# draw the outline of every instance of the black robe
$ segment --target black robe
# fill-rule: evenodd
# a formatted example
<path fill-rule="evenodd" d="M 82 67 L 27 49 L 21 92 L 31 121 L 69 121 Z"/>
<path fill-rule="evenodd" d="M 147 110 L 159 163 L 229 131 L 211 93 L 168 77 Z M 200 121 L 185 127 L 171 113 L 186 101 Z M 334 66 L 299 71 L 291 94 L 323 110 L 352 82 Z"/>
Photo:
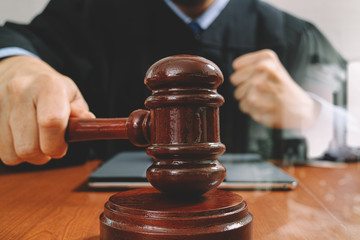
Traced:
<path fill-rule="evenodd" d="M 226 103 L 220 108 L 221 140 L 226 146 L 228 152 L 249 152 L 258 151 L 258 141 L 263 138 L 270 139 L 280 136 L 277 130 L 270 130 L 256 123 L 238 109 L 238 103 L 233 97 L 234 88 L 228 80 L 232 71 L 232 61 L 243 54 L 267 48 L 275 51 L 283 64 L 295 80 L 301 85 L 302 73 L 307 64 L 332 61 L 344 68 L 345 64 L 343 60 L 313 25 L 274 8 L 263 2 L 255 0 L 231 0 L 213 23 L 199 36 L 195 36 L 189 27 L 170 10 L 166 4 L 161 0 L 52 0 L 44 11 L 28 25 L 8 23 L 0 29 L 0 48 L 11 46 L 21 47 L 36 54 L 58 71 L 74 80 L 88 103 L 92 112 L 98 117 L 127 117 L 134 109 L 143 108 L 144 101 L 151 93 L 143 83 L 145 72 L 156 61 L 164 57 L 177 54 L 191 54 L 203 56 L 215 62 L 224 73 L 225 83 L 217 90 L 224 96 Z M 134 148 L 124 140 L 79 144 L 71 149 L 69 155 L 73 158 L 89 158 L 81 148 L 90 146 L 97 157 L 107 157 L 119 151 Z"/>

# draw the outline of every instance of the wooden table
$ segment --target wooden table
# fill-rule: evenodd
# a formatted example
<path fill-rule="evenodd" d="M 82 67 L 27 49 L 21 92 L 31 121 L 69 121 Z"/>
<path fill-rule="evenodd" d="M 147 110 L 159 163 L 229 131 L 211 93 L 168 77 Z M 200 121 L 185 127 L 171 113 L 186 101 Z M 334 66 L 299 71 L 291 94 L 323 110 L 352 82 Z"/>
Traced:
<path fill-rule="evenodd" d="M 360 239 L 360 163 L 339 164 L 334 168 L 304 166 L 300 167 L 289 167 L 283 169 L 299 180 L 299 185 L 295 190 L 287 191 L 241 191 L 237 192 L 245 198 L 254 217 L 254 240 L 290 240 L 303 239 L 330 240 L 334 239 L 345 240 Z M 85 165 L 51 170 L 31 171 L 10 171 L 0 167 L 0 239 L 44 240 L 49 239 L 79 239 L 92 240 L 99 239 L 99 216 L 103 209 L 103 205 L 114 192 L 100 191 L 94 191 L 86 187 L 87 176 L 99 166 L 100 161 L 89 161 Z"/>

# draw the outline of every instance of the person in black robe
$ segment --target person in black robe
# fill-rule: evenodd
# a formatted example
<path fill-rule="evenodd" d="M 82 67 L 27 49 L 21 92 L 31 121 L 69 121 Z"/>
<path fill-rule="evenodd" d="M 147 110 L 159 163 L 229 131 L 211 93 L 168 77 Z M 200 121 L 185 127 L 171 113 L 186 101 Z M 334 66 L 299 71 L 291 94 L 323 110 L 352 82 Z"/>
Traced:
<path fill-rule="evenodd" d="M 253 0 L 230 0 L 209 27 L 196 33 L 174 13 L 163 0 L 108 0 L 104 1 L 88 0 L 51 0 L 43 12 L 28 25 L 9 23 L 0 28 L 0 57 L 2 49 L 21 49 L 27 51 L 29 56 L 6 57 L 0 60 L 0 105 L 12 98 L 32 104 L 22 108 L 7 110 L 1 107 L 0 120 L 0 132 L 4 135 L 12 136 L 11 141 L 7 140 L 0 141 L 0 158 L 6 163 L 12 165 L 24 161 L 40 164 L 47 162 L 51 158 L 62 158 L 67 148 L 65 143 L 56 144 L 63 135 L 69 115 L 69 105 L 65 110 L 54 117 L 56 125 L 51 125 L 38 114 L 46 105 L 37 106 L 34 98 L 19 97 L 16 92 L 5 86 L 6 73 L 13 69 L 12 74 L 19 73 L 15 77 L 27 78 L 23 74 L 28 74 L 31 68 L 36 71 L 44 87 L 65 76 L 74 81 L 66 80 L 66 87 L 76 89 L 72 82 L 79 88 L 91 111 L 97 117 L 126 117 L 135 109 L 143 108 L 144 101 L 151 93 L 143 83 L 145 73 L 150 66 L 159 59 L 176 54 L 189 54 L 198 55 L 209 59 L 218 65 L 224 74 L 225 82 L 218 90 L 226 100 L 220 111 L 221 139 L 226 146 L 228 152 L 249 152 L 270 151 L 268 145 L 287 137 L 301 136 L 302 126 L 282 126 L 272 122 L 268 123 L 252 112 L 253 106 L 247 104 L 236 80 L 237 67 L 243 68 L 241 56 L 253 56 L 257 54 L 262 58 L 267 57 L 274 61 L 278 61 L 293 82 L 292 87 L 301 86 L 302 90 L 296 90 L 308 98 L 308 94 L 316 93 L 307 87 L 311 85 L 334 86 L 331 91 L 340 92 L 345 81 L 346 61 L 339 55 L 321 33 L 311 24 L 277 9 L 261 1 Z M 134 149 L 126 140 L 73 144 L 64 159 L 86 159 L 90 157 L 106 158 L 120 151 Z M 69 98 L 71 110 L 78 109 L 71 116 L 93 117 L 77 92 Z M 318 66 L 328 66 L 332 69 L 336 69 L 336 74 L 329 73 L 329 78 L 325 81 L 309 77 L 317 74 Z M 37 143 L 27 145 L 17 139 L 30 132 L 39 139 Z M 40 131 L 35 133 L 38 126 L 11 123 L 10 119 L 17 123 L 17 119 L 33 119 L 37 117 Z M 48 150 L 38 142 L 44 141 L 43 128 L 53 130 L 53 135 L 47 138 Z M 61 108 L 64 104 L 52 99 L 41 99 L 52 103 L 52 108 Z M 185 1 L 174 1 L 179 7 L 190 8 Z M 54 90 L 54 97 L 63 97 L 60 87 L 58 91 Z M 319 108 L 318 103 L 314 103 L 315 108 L 314 117 L 318 116 Z M 28 89 L 32 89 L 24 83 L 21 90 Z M 61 123 L 56 122 L 61 114 L 63 118 Z M 38 62 L 45 63 L 38 69 Z M 7 88 L 11 93 L 2 94 Z M 48 76 L 53 69 L 57 71 Z M 49 147 L 51 142 L 56 147 Z M 14 146 L 11 151 L 8 146 Z M 14 114 L 16 110 L 21 113 Z"/>

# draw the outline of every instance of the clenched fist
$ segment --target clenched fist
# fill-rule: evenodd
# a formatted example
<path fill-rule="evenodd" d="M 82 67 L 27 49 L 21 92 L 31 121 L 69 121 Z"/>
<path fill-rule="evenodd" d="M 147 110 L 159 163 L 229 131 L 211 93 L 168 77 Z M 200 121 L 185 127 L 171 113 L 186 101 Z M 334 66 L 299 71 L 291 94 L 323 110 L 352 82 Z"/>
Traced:
<path fill-rule="evenodd" d="M 43 61 L 29 56 L 14 56 L 0 61 L 0 158 L 6 164 L 11 165 L 15 165 L 25 161 L 35 164 L 44 164 L 52 158 L 61 158 L 67 152 L 67 145 L 64 139 L 65 132 L 68 120 L 70 116 L 79 117 L 95 117 L 89 111 L 88 107 L 79 90 L 73 81 L 57 72 Z"/>
<path fill-rule="evenodd" d="M 270 50 L 261 50 L 261 51 L 250 53 L 239 57 L 233 61 L 233 67 L 235 71 L 230 78 L 231 83 L 235 86 L 234 96 L 239 102 L 239 108 L 244 112 L 248 114 L 256 121 L 270 128 L 305 129 L 310 128 L 316 120 L 319 110 L 319 106 L 291 77 L 283 66 L 274 52 Z"/>

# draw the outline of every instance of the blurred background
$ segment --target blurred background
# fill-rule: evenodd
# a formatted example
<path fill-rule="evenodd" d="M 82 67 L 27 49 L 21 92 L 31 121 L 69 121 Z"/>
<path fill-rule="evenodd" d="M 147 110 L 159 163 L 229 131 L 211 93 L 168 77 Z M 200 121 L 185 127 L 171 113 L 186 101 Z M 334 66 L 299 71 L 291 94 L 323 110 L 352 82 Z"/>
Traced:
<path fill-rule="evenodd" d="M 345 1 L 339 0 L 267 0 L 265 1 L 296 16 L 309 21 L 315 24 L 349 63 L 348 68 L 348 110 L 358 119 L 360 119 L 360 0 L 347 0 Z M 0 0 L 0 24 L 2 25 L 7 21 L 11 21 L 27 23 L 38 13 L 43 9 L 49 0 Z M 347 141 L 350 146 L 359 146 L 360 138 L 349 133 L 347 137 Z"/>

